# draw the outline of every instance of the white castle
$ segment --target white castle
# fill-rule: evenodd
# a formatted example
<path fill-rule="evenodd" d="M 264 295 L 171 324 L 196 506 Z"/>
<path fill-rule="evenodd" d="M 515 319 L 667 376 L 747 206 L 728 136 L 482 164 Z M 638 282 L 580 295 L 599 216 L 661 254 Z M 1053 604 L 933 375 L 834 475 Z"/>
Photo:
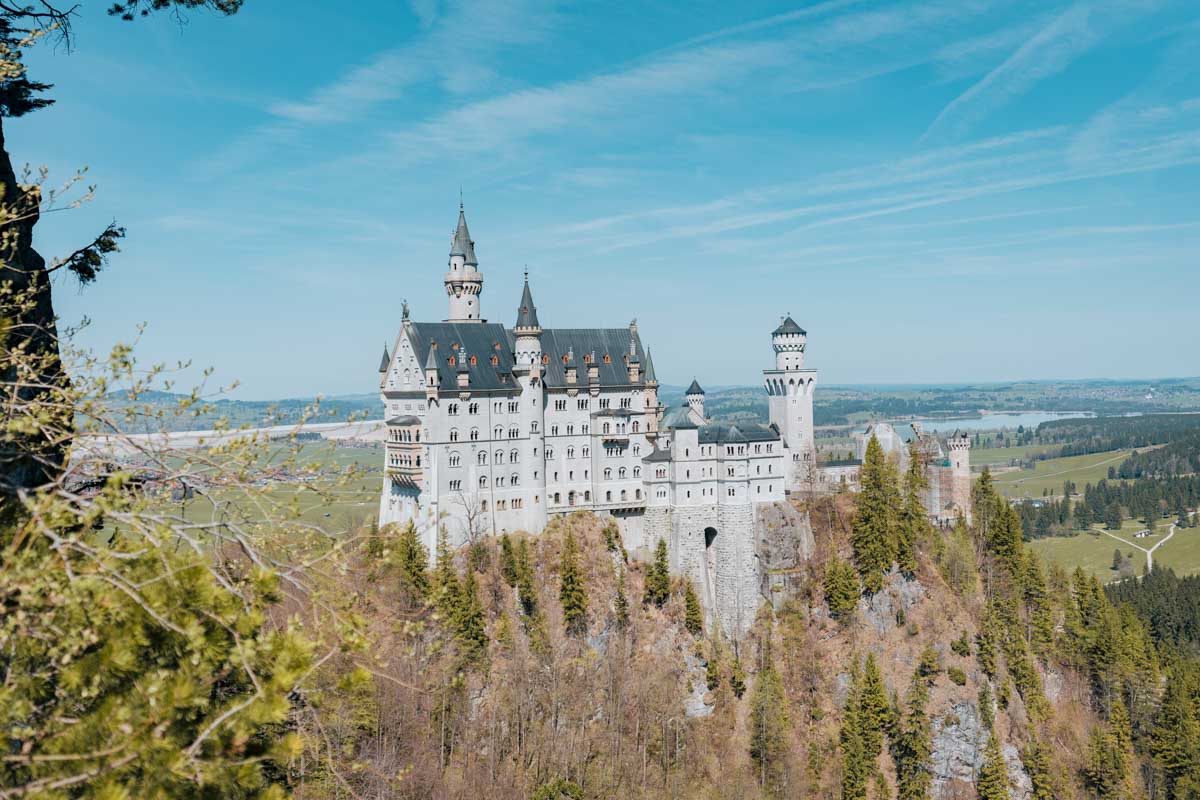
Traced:
<path fill-rule="evenodd" d="M 755 539 L 759 516 L 802 482 L 813 483 L 816 470 L 812 409 L 817 370 L 805 367 L 806 332 L 788 316 L 772 333 L 775 367 L 764 371 L 771 424 L 711 422 L 705 415 L 703 389 L 693 380 L 680 407 L 666 409 L 660 404 L 654 364 L 634 322 L 619 328 L 542 328 L 527 276 L 512 328 L 482 319 L 483 278 L 461 205 L 443 281 L 450 304 L 444 322 L 414 322 L 404 304 L 400 331 L 389 354 L 386 346 L 379 369 L 387 432 L 385 470 L 379 512 L 380 525 L 415 521 L 431 551 L 441 526 L 454 544 L 490 533 L 543 531 L 550 517 L 585 509 L 617 519 L 627 549 L 651 548 L 665 536 L 674 570 L 692 577 L 705 603 L 728 629 L 741 629 L 752 620 L 760 590 Z"/>

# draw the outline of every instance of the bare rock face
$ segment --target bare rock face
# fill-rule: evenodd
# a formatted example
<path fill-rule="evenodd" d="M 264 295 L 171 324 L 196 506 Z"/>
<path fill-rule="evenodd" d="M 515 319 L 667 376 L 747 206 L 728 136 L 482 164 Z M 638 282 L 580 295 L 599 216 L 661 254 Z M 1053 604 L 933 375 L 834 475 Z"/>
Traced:
<path fill-rule="evenodd" d="M 691 685 L 691 691 L 684 699 L 684 715 L 690 718 L 711 716 L 715 707 L 715 698 L 706 685 L 706 676 L 707 660 L 692 654 L 685 654 L 684 659 L 685 668 L 688 674 Z"/>
<path fill-rule="evenodd" d="M 860 597 L 858 609 L 864 620 L 873 627 L 876 633 L 882 636 L 897 626 L 901 610 L 906 615 L 922 600 L 926 593 L 924 586 L 917 580 L 908 581 L 897 571 L 893 571 L 880 591 L 868 597 Z"/>
<path fill-rule="evenodd" d="M 975 777 L 983 762 L 983 752 L 987 742 L 988 731 L 984 731 L 977 708 L 972 703 L 955 703 L 950 712 L 933 720 L 933 750 L 931 760 L 933 775 L 932 795 L 935 800 L 949 800 L 957 795 L 958 790 L 973 786 Z"/>
<path fill-rule="evenodd" d="M 807 514 L 799 512 L 790 503 L 780 502 L 756 507 L 756 551 L 762 593 L 778 608 L 784 600 L 793 595 L 799 576 L 799 568 L 814 555 L 815 541 Z"/>
<path fill-rule="evenodd" d="M 1016 747 L 1011 744 L 1004 744 L 1002 748 L 1002 754 L 1004 758 L 1010 786 L 1009 793 L 1011 800 L 1029 800 L 1033 791 L 1032 783 L 1023 765 Z"/>

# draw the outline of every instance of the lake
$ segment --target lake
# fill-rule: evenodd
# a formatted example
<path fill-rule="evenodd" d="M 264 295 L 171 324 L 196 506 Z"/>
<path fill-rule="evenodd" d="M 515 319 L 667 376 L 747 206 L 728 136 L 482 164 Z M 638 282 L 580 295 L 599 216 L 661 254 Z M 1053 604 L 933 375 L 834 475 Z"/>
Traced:
<path fill-rule="evenodd" d="M 932 432 L 951 433 L 955 430 L 974 431 L 1006 429 L 1016 430 L 1020 425 L 1026 429 L 1035 428 L 1039 423 L 1060 419 L 1096 416 L 1089 412 L 1032 412 L 996 413 L 986 414 L 979 418 L 957 419 L 940 418 L 918 420 L 924 429 Z M 899 431 L 908 427 L 909 422 L 892 422 L 893 426 Z"/>

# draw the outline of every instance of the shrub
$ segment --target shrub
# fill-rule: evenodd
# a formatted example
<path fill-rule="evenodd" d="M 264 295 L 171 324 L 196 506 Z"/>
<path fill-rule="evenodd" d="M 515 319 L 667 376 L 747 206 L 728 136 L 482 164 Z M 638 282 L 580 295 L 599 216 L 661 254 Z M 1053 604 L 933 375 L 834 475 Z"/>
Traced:
<path fill-rule="evenodd" d="M 964 671 L 958 667 L 952 667 L 947 670 L 947 674 L 951 681 L 957 685 L 962 686 L 966 684 L 967 677 Z"/>

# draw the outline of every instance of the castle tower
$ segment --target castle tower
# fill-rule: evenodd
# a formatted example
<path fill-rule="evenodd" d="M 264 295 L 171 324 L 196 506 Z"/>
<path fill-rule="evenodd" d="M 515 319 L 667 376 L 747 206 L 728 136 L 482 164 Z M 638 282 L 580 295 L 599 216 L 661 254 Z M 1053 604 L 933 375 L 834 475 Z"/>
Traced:
<path fill-rule="evenodd" d="M 769 416 L 771 423 L 778 428 L 793 463 L 792 478 L 794 484 L 810 481 L 815 477 L 816 457 L 813 428 L 813 396 L 818 371 L 804 367 L 807 333 L 788 315 L 772 333 L 772 344 L 775 355 L 775 369 L 763 370 L 769 401 Z"/>
<path fill-rule="evenodd" d="M 646 437 L 653 444 L 657 438 L 661 410 L 658 400 L 658 384 L 652 360 L 651 352 L 647 348 L 644 366 L 643 376 L 645 389 L 644 400 L 646 431 Z"/>
<path fill-rule="evenodd" d="M 685 393 L 685 403 L 693 412 L 699 416 L 699 421 L 702 422 L 706 419 L 704 415 L 704 400 L 705 392 L 694 378 Z"/>
<path fill-rule="evenodd" d="M 449 315 L 446 322 L 482 322 L 480 300 L 483 283 L 483 275 L 478 269 L 478 263 L 468 229 L 463 206 L 460 201 L 460 208 L 457 227 L 452 239 L 447 272 L 444 277 L 444 284 L 449 300 Z"/>
<path fill-rule="evenodd" d="M 524 529 L 532 531 L 542 530 L 547 525 L 549 500 L 546 495 L 545 455 L 544 450 L 545 406 L 546 398 L 541 379 L 543 372 L 542 330 L 538 318 L 526 271 L 523 291 L 513 332 L 514 338 L 513 373 L 521 389 L 520 402 L 521 427 L 529 436 L 523 443 L 522 463 L 538 465 L 524 479 L 527 486 L 531 486 L 532 496 L 523 503 Z"/>
<path fill-rule="evenodd" d="M 946 440 L 951 472 L 951 503 L 969 522 L 971 518 L 971 491 L 970 452 L 971 440 L 966 432 L 957 431 Z"/>

